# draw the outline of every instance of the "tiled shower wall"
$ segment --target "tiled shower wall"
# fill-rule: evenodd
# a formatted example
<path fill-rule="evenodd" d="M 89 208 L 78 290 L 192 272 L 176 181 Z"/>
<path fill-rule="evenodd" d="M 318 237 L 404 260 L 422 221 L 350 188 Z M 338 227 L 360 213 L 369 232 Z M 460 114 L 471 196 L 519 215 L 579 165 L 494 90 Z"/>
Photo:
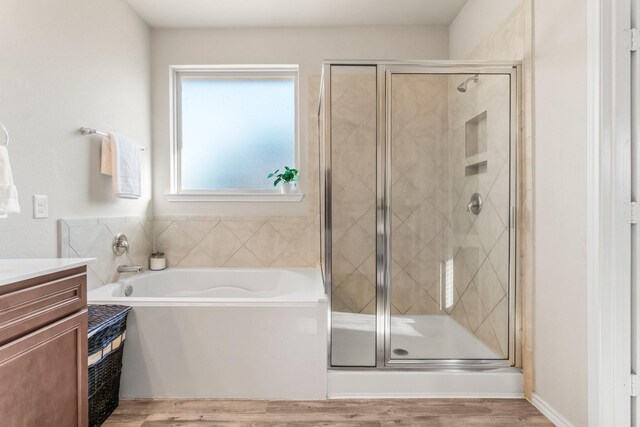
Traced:
<path fill-rule="evenodd" d="M 375 215 L 376 187 L 376 76 L 374 67 L 333 67 L 332 71 L 331 94 L 332 127 L 331 131 L 332 191 L 332 306 L 333 311 L 375 314 L 376 288 L 376 264 L 375 259 L 376 219 Z"/>
<path fill-rule="evenodd" d="M 447 210 L 449 195 L 448 191 L 449 179 L 448 151 L 449 129 L 448 106 L 448 81 L 446 76 L 410 74 L 397 74 L 392 76 L 391 123 L 391 202 L 392 224 L 391 243 L 392 265 L 392 285 L 391 294 L 392 314 L 448 314 L 440 309 L 443 295 L 441 285 L 442 266 L 447 261 L 450 230 Z"/>
<path fill-rule="evenodd" d="M 453 317 L 496 353 L 504 357 L 508 356 L 508 336 L 509 302 L 508 298 L 509 248 L 509 153 L 510 131 L 510 82 L 508 76 L 481 75 L 477 83 L 469 83 L 467 92 L 461 93 L 456 89 L 469 75 L 449 76 L 449 110 L 450 184 L 451 251 L 450 255 L 453 259 L 454 285 Z M 481 195 L 483 208 L 477 216 L 467 212 L 467 205 L 475 192 Z M 479 164 L 483 164 L 479 171 L 473 167 Z"/>

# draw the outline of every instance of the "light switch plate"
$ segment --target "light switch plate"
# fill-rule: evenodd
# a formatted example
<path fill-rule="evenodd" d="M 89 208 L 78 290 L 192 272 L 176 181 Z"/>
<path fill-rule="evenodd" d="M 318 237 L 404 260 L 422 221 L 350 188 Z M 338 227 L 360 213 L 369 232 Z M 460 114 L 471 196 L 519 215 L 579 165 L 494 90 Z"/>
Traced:
<path fill-rule="evenodd" d="M 33 195 L 33 218 L 39 219 L 48 218 L 48 195 Z"/>

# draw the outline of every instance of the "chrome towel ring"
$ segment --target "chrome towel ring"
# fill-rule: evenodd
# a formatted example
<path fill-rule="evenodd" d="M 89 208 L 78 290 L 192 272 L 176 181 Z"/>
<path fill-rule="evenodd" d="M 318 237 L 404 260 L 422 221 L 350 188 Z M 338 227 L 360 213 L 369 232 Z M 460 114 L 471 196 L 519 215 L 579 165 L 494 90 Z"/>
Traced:
<path fill-rule="evenodd" d="M 5 137 L 5 140 L 3 144 L 1 142 L 0 144 L 5 147 L 8 147 L 10 138 L 9 135 L 8 131 L 5 126 L 1 123 L 0 122 L 0 127 L 4 133 Z"/>

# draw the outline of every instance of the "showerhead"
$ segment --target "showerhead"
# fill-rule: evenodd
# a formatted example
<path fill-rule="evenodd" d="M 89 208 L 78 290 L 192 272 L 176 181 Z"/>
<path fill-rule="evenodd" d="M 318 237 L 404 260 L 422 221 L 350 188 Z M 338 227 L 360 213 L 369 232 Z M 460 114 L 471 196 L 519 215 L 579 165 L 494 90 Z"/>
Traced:
<path fill-rule="evenodd" d="M 464 93 L 467 91 L 467 87 L 470 81 L 472 81 L 475 83 L 477 83 L 479 79 L 479 75 L 475 73 L 475 75 L 468 78 L 457 87 L 457 90 L 462 93 Z"/>

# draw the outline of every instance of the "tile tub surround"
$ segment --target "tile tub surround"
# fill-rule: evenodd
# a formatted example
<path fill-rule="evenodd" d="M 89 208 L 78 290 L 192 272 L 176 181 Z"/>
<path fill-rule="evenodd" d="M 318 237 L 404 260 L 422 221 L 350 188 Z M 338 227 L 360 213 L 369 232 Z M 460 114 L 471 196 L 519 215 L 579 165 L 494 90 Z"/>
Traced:
<path fill-rule="evenodd" d="M 316 267 L 319 262 L 319 221 L 317 217 L 255 217 L 251 218 L 227 217 L 173 217 L 155 217 L 155 249 L 166 254 L 168 267 Z"/>
<path fill-rule="evenodd" d="M 153 219 L 149 217 L 106 217 L 104 218 L 65 219 L 58 220 L 59 238 L 59 256 L 63 258 L 95 258 L 87 264 L 87 286 L 89 290 L 102 286 L 115 280 L 119 277 L 117 266 L 123 264 L 138 264 L 147 269 L 149 257 L 153 247 Z M 128 253 L 118 257 L 112 252 L 112 241 L 117 233 L 123 233 L 127 235 L 130 249 Z"/>

